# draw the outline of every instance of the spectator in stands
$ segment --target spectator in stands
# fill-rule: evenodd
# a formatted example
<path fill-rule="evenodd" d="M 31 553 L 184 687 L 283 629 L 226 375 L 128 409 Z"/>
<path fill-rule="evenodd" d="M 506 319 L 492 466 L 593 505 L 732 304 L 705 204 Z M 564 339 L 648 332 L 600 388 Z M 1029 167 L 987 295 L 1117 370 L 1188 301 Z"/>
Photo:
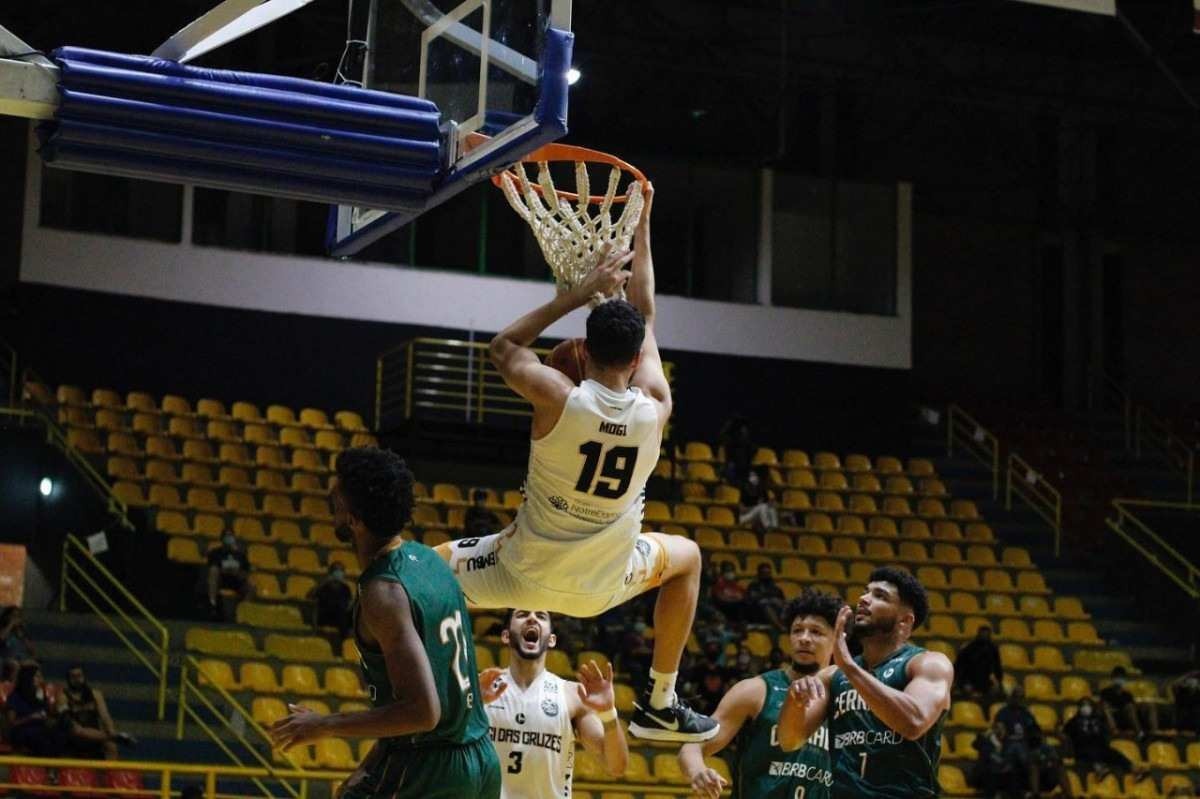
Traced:
<path fill-rule="evenodd" d="M 760 533 L 779 528 L 779 517 L 774 495 L 764 479 L 759 469 L 751 469 L 741 487 L 740 494 L 739 523 L 744 526 L 750 526 Z"/>
<path fill-rule="evenodd" d="M 350 635 L 352 623 L 351 607 L 353 602 L 353 592 L 345 578 L 345 570 L 342 562 L 334 560 L 330 565 L 326 577 L 309 591 L 308 598 L 315 602 L 314 623 L 316 627 L 331 627 L 337 630 L 339 643 Z"/>
<path fill-rule="evenodd" d="M 993 725 L 998 725 L 1002 731 L 1002 754 L 1013 775 L 1013 781 L 1026 788 L 1034 782 L 1033 770 L 1037 768 L 1032 754 L 1041 746 L 1043 734 L 1035 719 L 1024 702 L 1024 693 L 1021 686 L 1017 685 L 1011 689 L 1005 705 L 998 710 L 993 720 Z"/>
<path fill-rule="evenodd" d="M 1003 691 L 1003 670 L 999 650 L 992 638 L 992 629 L 984 624 L 978 630 L 975 638 L 964 646 L 958 653 L 955 664 L 955 686 L 964 694 L 986 706 Z"/>
<path fill-rule="evenodd" d="M 249 580 L 250 566 L 246 553 L 232 532 L 226 531 L 222 536 L 220 545 L 212 549 L 207 556 L 207 595 L 210 611 L 217 620 L 222 616 L 219 601 L 219 593 L 222 589 L 234 591 L 241 600 L 253 595 L 253 587 Z"/>
<path fill-rule="evenodd" d="M 1061 754 L 1058 749 L 1043 738 L 1041 745 L 1034 750 L 1031 777 L 1032 783 L 1031 788 L 1034 795 L 1040 795 L 1044 791 L 1048 793 L 1053 791 L 1055 785 L 1059 788 L 1064 799 L 1073 799 L 1073 792 Z"/>
<path fill-rule="evenodd" d="M 750 426 L 743 418 L 735 417 L 726 424 L 721 436 L 725 457 L 725 466 L 723 474 L 726 482 L 735 485 L 742 483 L 750 472 L 756 449 L 751 440 Z"/>
<path fill-rule="evenodd" d="M 780 618 L 786 601 L 782 590 L 774 580 L 772 566 L 762 562 L 758 567 L 756 579 L 750 583 L 746 590 L 746 606 L 748 610 L 748 620 L 771 625 L 781 632 L 786 630 Z"/>
<path fill-rule="evenodd" d="M 972 745 L 978 754 L 978 758 L 972 765 L 967 775 L 968 784 L 988 797 L 1021 790 L 1020 779 L 1009 760 L 1005 757 L 1004 744 L 1004 727 L 998 720 L 987 729 L 977 735 Z"/>
<path fill-rule="evenodd" d="M 13 691 L 5 704 L 9 723 L 9 739 L 14 748 L 41 757 L 63 757 L 72 745 L 85 742 L 102 745 L 110 741 L 122 742 L 125 738 L 96 729 L 85 728 L 76 723 L 67 712 L 59 713 L 56 704 L 49 699 L 39 666 L 36 662 L 27 661 L 19 668 Z"/>
<path fill-rule="evenodd" d="M 71 756 L 87 759 L 117 759 L 117 742 L 133 746 L 136 742 L 132 736 L 117 730 L 108 710 L 104 695 L 100 690 L 89 685 L 82 666 L 75 666 L 68 672 L 66 689 L 63 693 L 66 705 L 65 713 L 77 730 L 84 730 L 90 734 L 85 737 L 73 732 L 68 741 L 68 750 Z"/>
<path fill-rule="evenodd" d="M 0 658 L 14 660 L 19 662 L 36 657 L 35 647 L 27 636 L 25 631 L 21 609 L 16 606 L 9 606 L 0 611 Z"/>
<path fill-rule="evenodd" d="M 744 622 L 745 612 L 746 588 L 738 582 L 734 568 L 731 564 L 725 563 L 720 576 L 714 584 L 711 593 L 713 602 L 717 609 L 730 620 L 737 622 Z"/>
<path fill-rule="evenodd" d="M 465 510 L 463 537 L 481 537 L 489 535 L 500 530 L 501 526 L 498 516 L 486 507 L 487 493 L 482 490 L 475 490 L 472 494 L 472 505 Z"/>
<path fill-rule="evenodd" d="M 1200 669 L 1183 675 L 1171 683 L 1169 687 L 1174 700 L 1175 720 L 1175 726 L 1179 731 L 1200 734 Z"/>
<path fill-rule="evenodd" d="M 1110 746 L 1113 731 L 1104 715 L 1098 711 L 1094 701 L 1089 697 L 1080 701 L 1076 714 L 1063 726 L 1063 735 L 1069 742 L 1077 764 L 1082 767 L 1092 769 L 1101 779 L 1112 770 L 1122 774 L 1132 771 L 1132 763 L 1121 753 Z"/>
<path fill-rule="evenodd" d="M 1139 716 L 1139 706 L 1135 698 L 1126 686 L 1127 670 L 1121 666 L 1116 666 L 1112 671 L 1110 684 L 1100 691 L 1101 704 L 1111 728 L 1120 731 L 1129 731 L 1135 733 L 1139 741 L 1144 740 L 1149 732 L 1155 732 L 1157 728 L 1157 719 L 1152 705 L 1146 705 L 1147 721 L 1145 729 Z"/>

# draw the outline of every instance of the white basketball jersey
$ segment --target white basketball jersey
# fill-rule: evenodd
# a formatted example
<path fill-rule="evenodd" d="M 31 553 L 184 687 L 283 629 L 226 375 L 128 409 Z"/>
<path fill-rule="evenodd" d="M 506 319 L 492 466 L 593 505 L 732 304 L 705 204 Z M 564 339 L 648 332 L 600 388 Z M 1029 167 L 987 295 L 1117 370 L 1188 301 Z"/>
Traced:
<path fill-rule="evenodd" d="M 565 693 L 570 684 L 549 672 L 545 672 L 523 692 L 514 682 L 510 671 L 506 669 L 503 676 L 508 688 L 500 698 L 485 707 L 489 717 L 490 735 L 500 760 L 502 781 L 501 799 L 562 799 L 570 797 L 574 755 L 574 736 Z"/>
<path fill-rule="evenodd" d="M 658 462 L 661 440 L 657 404 L 636 387 L 619 394 L 592 380 L 585 380 L 570 392 L 559 420 L 549 434 L 531 443 L 524 501 L 518 511 L 514 536 L 506 544 L 505 564 L 533 583 L 560 592 L 592 595 L 620 587 L 641 525 L 645 484 Z"/>

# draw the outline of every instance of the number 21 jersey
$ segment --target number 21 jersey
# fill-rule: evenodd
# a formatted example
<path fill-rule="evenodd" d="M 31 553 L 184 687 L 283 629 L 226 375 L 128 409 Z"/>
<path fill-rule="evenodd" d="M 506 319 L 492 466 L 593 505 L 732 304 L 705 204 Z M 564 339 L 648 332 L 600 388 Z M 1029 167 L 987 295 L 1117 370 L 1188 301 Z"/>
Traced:
<path fill-rule="evenodd" d="M 506 565 L 526 579 L 548 589 L 565 593 L 600 594 L 620 587 L 641 525 L 645 484 L 657 463 L 661 442 L 657 403 L 635 387 L 618 393 L 592 380 L 585 380 L 570 392 L 559 420 L 547 435 L 531 442 L 524 501 L 518 511 L 514 533 L 507 543 Z"/>

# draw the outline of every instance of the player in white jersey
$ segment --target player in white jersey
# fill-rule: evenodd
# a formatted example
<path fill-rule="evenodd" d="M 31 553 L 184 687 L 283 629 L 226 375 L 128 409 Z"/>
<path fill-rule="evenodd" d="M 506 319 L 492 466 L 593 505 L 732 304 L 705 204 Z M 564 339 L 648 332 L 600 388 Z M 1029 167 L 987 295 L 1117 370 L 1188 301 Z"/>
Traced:
<path fill-rule="evenodd" d="M 510 612 L 508 624 L 500 636 L 510 650 L 510 663 L 496 682 L 481 685 L 490 725 L 490 735 L 501 762 L 502 784 L 501 799 L 563 799 L 571 796 L 576 740 L 601 760 L 610 778 L 617 779 L 624 775 L 628 759 L 628 745 L 617 717 L 611 665 L 602 668 L 593 661 L 581 666 L 577 682 L 569 682 L 545 670 L 546 652 L 556 644 L 549 612 L 518 609 Z"/>
<path fill-rule="evenodd" d="M 439 549 L 455 571 L 469 602 L 478 607 L 533 607 L 579 617 L 595 616 L 649 590 L 660 586 L 654 617 L 655 645 L 648 689 L 630 723 L 634 736 L 663 741 L 703 741 L 717 734 L 717 723 L 682 704 L 675 694 L 676 675 L 692 624 L 699 591 L 701 556 L 695 541 L 679 536 L 641 532 L 644 485 L 655 467 L 672 403 L 654 333 L 654 275 L 650 247 L 650 220 L 653 192 L 648 186 L 646 203 L 635 237 L 635 252 L 609 256 L 579 284 L 517 320 L 492 340 L 489 355 L 508 385 L 532 404 L 531 447 L 524 499 L 513 525 L 496 535 L 442 544 Z M 553 323 L 598 295 L 612 296 L 627 281 L 628 300 L 605 300 L 588 314 L 583 379 L 578 387 L 564 373 L 542 363 L 529 346 Z M 623 268 L 632 259 L 632 272 Z"/>

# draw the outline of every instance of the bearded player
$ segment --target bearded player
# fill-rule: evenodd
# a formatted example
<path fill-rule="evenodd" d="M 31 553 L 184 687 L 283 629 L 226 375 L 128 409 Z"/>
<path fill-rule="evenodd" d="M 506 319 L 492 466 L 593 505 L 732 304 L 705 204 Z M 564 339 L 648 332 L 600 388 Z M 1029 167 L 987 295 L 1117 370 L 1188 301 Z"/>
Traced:
<path fill-rule="evenodd" d="M 438 548 L 455 572 L 470 603 L 481 608 L 516 607 L 537 608 L 578 617 L 593 617 L 655 587 L 660 587 L 654 616 L 655 644 L 647 690 L 631 718 L 630 733 L 644 739 L 685 742 L 704 741 L 717 734 L 717 723 L 680 702 L 674 690 L 679 664 L 691 627 L 698 597 L 701 560 L 698 546 L 687 537 L 641 532 L 644 487 L 657 462 L 664 428 L 673 407 L 654 332 L 655 302 L 649 227 L 653 193 L 647 186 L 646 203 L 635 234 L 635 253 L 609 256 L 580 283 L 514 322 L 492 340 L 488 354 L 508 385 L 533 405 L 530 456 L 523 501 L 514 524 L 499 534 L 444 544 Z M 627 280 L 629 301 L 614 299 L 601 303 L 588 315 L 583 381 L 577 386 L 561 371 L 541 363 L 530 347 L 546 328 L 597 295 L 612 296 Z M 632 259 L 632 272 L 622 269 Z"/>
<path fill-rule="evenodd" d="M 704 757 L 721 751 L 732 742 L 736 743 L 737 754 L 733 770 L 733 799 L 828 799 L 832 780 L 828 732 L 824 724 L 813 733 L 805 746 L 788 753 L 779 748 L 778 728 L 780 713 L 791 684 L 802 676 L 814 675 L 830 664 L 834 642 L 834 627 L 842 602 L 839 597 L 809 589 L 788 604 L 784 617 L 790 620 L 791 662 L 783 667 L 739 682 L 723 697 L 713 717 L 721 725 L 718 736 L 702 744 L 684 744 L 679 754 L 680 767 L 696 795 L 708 799 L 718 799 L 726 781 L 704 762 Z"/>
<path fill-rule="evenodd" d="M 834 631 L 833 667 L 793 682 L 780 717 L 780 744 L 786 751 L 800 747 L 823 723 L 828 725 L 834 770 L 833 799 L 909 799 L 939 796 L 940 790 L 937 774 L 941 748 L 941 729 L 950 706 L 954 667 L 942 653 L 927 651 L 908 642 L 912 633 L 928 616 L 928 600 L 924 587 L 911 573 L 898 567 L 875 568 L 856 608 L 842 607 Z M 852 622 L 851 634 L 862 644 L 863 654 L 853 658 L 847 644 L 847 630 Z"/>
<path fill-rule="evenodd" d="M 628 759 L 628 746 L 615 709 L 612 666 L 589 662 L 580 668 L 577 682 L 567 681 L 545 670 L 546 652 L 557 644 L 549 612 L 518 609 L 510 612 L 507 628 L 501 634 L 502 642 L 510 648 L 509 667 L 498 676 L 481 674 L 484 700 L 490 723 L 490 735 L 501 761 L 502 799 L 563 799 L 571 796 L 576 739 L 601 760 L 608 775 L 615 780 L 624 775 Z"/>

